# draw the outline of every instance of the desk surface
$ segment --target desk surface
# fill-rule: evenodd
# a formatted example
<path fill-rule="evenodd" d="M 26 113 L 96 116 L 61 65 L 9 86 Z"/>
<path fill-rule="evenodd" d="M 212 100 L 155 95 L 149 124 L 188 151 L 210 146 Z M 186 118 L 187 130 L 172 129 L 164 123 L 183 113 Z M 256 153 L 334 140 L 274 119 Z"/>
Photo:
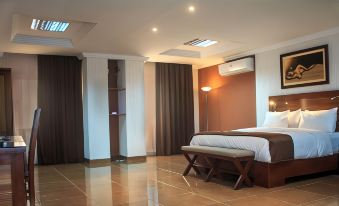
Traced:
<path fill-rule="evenodd" d="M 26 144 L 23 139 L 22 136 L 10 136 L 10 141 L 13 141 L 14 143 L 14 147 L 13 147 L 6 148 L 0 147 L 0 154 L 3 153 L 16 153 L 25 152 L 26 150 Z M 0 137 L 0 139 L 2 138 L 4 137 Z"/>
<path fill-rule="evenodd" d="M 8 164 L 12 165 L 11 166 L 11 175 L 12 195 L 12 205 L 17 206 L 26 206 L 27 201 L 26 200 L 25 178 L 24 173 L 24 164 L 25 166 L 24 156 L 26 149 L 26 144 L 21 136 L 11 136 L 6 140 L 2 137 L 2 141 L 7 141 L 14 142 L 13 147 L 0 148 L 0 165 Z"/>

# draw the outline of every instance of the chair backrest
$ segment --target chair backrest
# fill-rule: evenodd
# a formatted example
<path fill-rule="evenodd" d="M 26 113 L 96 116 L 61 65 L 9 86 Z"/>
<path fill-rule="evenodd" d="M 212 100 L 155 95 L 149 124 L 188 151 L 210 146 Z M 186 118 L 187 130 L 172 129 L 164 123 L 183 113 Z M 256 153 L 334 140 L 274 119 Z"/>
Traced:
<path fill-rule="evenodd" d="M 31 133 L 29 149 L 28 156 L 28 172 L 31 173 L 34 169 L 35 153 L 37 141 L 37 136 L 38 132 L 39 124 L 41 109 L 42 108 L 39 108 L 35 110 L 34 115 L 33 124 Z"/>

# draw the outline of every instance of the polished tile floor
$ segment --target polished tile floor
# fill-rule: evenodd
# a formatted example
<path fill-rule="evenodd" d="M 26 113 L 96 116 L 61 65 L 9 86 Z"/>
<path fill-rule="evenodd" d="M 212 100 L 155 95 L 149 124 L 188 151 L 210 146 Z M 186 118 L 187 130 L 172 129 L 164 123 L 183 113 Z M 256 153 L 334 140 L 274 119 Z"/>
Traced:
<path fill-rule="evenodd" d="M 214 178 L 212 182 L 206 183 L 192 174 L 185 178 L 180 175 L 187 163 L 182 155 L 166 157 L 148 157 L 146 163 L 132 164 L 119 164 L 101 165 L 89 168 L 82 164 L 74 164 L 36 167 L 36 180 L 37 200 L 36 205 L 57 206 L 72 205 L 76 206 L 85 205 L 104 206 L 115 205 L 164 205 L 183 206 L 208 205 L 212 206 L 223 205 L 237 206 L 244 205 L 256 206 L 312 205 L 318 205 L 339 206 L 339 175 L 328 175 L 320 177 L 313 177 L 291 182 L 285 186 L 272 189 L 267 189 L 259 187 L 247 188 L 245 187 L 237 191 L 232 190 L 233 181 L 219 181 Z M 0 206 L 11 205 L 10 181 L 8 175 L 8 168 L 0 167 Z"/>

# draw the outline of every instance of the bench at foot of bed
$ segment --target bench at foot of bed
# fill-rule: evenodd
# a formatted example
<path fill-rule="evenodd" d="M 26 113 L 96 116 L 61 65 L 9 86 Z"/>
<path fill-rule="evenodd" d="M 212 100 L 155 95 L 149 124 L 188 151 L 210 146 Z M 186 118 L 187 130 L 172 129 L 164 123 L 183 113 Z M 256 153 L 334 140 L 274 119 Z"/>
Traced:
<path fill-rule="evenodd" d="M 245 181 L 248 186 L 252 186 L 253 184 L 251 180 L 248 175 L 249 170 L 250 170 L 253 163 L 254 157 L 254 151 L 234 149 L 213 147 L 203 146 L 183 146 L 182 149 L 184 155 L 189 162 L 183 174 L 185 177 L 189 172 L 193 168 L 197 174 L 200 174 L 198 167 L 200 165 L 196 164 L 197 157 L 202 158 L 208 163 L 209 167 L 209 171 L 205 181 L 208 182 L 218 171 L 220 163 L 223 161 L 231 162 L 236 169 L 238 174 L 240 175 L 237 181 L 234 186 L 234 189 L 239 189 L 240 185 Z"/>

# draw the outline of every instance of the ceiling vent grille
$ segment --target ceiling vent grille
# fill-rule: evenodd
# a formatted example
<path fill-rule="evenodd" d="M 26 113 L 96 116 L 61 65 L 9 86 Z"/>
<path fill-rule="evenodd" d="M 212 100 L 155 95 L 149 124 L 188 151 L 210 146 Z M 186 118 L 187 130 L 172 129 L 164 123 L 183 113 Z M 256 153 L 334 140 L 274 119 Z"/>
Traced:
<path fill-rule="evenodd" d="M 186 45 L 200 47 L 207 47 L 217 43 L 218 42 L 214 40 L 204 39 L 203 40 L 201 39 L 196 38 L 196 39 L 189 41 L 183 44 Z"/>
<path fill-rule="evenodd" d="M 66 38 L 59 38 L 45 37 L 33 36 L 20 34 L 16 34 L 12 40 L 12 42 L 22 44 L 38 45 L 49 46 L 60 47 L 69 48 L 73 48 L 73 45 L 71 40 Z"/>

